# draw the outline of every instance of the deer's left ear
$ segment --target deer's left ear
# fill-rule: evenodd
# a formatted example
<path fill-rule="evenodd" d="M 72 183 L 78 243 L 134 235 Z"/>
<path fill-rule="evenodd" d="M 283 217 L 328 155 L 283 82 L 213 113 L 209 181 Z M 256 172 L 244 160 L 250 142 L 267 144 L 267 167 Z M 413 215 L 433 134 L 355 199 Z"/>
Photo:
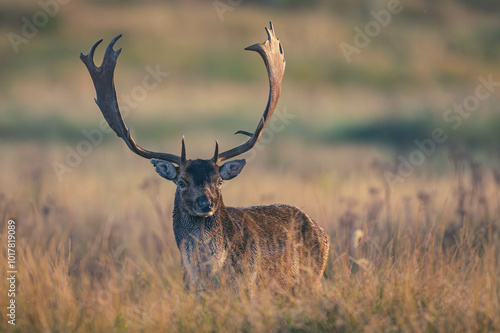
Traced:
<path fill-rule="evenodd" d="M 158 159 L 151 159 L 151 162 L 155 167 L 156 172 L 161 176 L 166 179 L 171 180 L 175 180 L 177 177 L 178 172 L 178 168 L 176 167 L 171 163 L 167 161 Z"/>
<path fill-rule="evenodd" d="M 237 176 L 241 171 L 246 163 L 246 159 L 238 159 L 240 160 L 235 160 L 227 162 L 220 167 L 220 174 L 223 180 L 229 180 Z"/>

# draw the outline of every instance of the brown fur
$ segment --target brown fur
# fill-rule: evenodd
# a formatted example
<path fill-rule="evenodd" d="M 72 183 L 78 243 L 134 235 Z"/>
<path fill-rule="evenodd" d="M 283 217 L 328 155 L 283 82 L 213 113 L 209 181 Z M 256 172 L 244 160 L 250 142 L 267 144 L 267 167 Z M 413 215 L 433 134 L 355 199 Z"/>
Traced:
<path fill-rule="evenodd" d="M 328 236 L 318 224 L 298 208 L 285 205 L 267 205 L 241 208 L 225 207 L 220 189 L 216 184 L 220 180 L 219 167 L 209 160 L 190 161 L 178 170 L 179 177 L 190 183 L 190 189 L 177 188 L 173 216 L 174 231 L 177 244 L 181 253 L 181 262 L 186 286 L 201 289 L 223 275 L 231 282 L 241 281 L 251 289 L 255 285 L 260 287 L 271 286 L 286 290 L 311 283 L 317 286 L 324 272 L 328 255 L 329 243 Z M 198 195 L 207 195 L 214 203 L 213 215 L 206 217 L 194 216 L 189 207 Z"/>

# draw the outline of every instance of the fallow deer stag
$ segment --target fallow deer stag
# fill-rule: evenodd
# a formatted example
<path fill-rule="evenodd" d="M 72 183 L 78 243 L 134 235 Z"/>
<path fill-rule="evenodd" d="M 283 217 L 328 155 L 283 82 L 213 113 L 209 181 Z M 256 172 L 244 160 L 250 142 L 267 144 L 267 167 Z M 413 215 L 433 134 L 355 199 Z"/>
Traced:
<path fill-rule="evenodd" d="M 184 281 L 187 288 L 203 289 L 212 282 L 219 286 L 224 275 L 232 285 L 244 285 L 251 293 L 252 286 L 274 286 L 288 290 L 309 284 L 318 286 L 327 262 L 330 241 L 324 230 L 306 214 L 296 207 L 278 204 L 239 208 L 225 207 L 221 192 L 222 181 L 233 179 L 238 175 L 246 163 L 244 159 L 232 160 L 220 165 L 225 161 L 247 152 L 256 144 L 275 109 L 280 95 L 285 66 L 284 52 L 271 24 L 266 30 L 268 37 L 265 42 L 248 46 L 246 50 L 256 51 L 263 58 L 268 74 L 270 89 L 267 105 L 254 133 L 243 131 L 236 132 L 250 137 L 246 142 L 239 146 L 220 153 L 217 141 L 212 159 L 187 159 L 184 138 L 180 156 L 145 150 L 136 144 L 122 118 L 117 101 L 113 76 L 120 49 L 114 52 L 113 47 L 121 35 L 116 36 L 107 46 L 101 67 L 97 67 L 93 60 L 95 51 L 102 39 L 94 44 L 87 55 L 80 55 L 92 78 L 97 94 L 96 102 L 109 125 L 134 153 L 151 160 L 158 174 L 176 184 L 173 218 L 173 226 L 176 242 L 181 254 L 181 265 Z"/>

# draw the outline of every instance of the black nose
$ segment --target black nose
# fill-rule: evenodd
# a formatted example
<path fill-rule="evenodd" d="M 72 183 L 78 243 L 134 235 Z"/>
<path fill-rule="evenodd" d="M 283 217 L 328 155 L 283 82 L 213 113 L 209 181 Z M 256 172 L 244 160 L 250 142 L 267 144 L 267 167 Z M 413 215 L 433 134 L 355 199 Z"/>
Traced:
<path fill-rule="evenodd" d="M 212 208 L 212 204 L 210 200 L 205 196 L 202 196 L 197 199 L 197 204 L 199 209 L 204 212 L 209 212 Z"/>

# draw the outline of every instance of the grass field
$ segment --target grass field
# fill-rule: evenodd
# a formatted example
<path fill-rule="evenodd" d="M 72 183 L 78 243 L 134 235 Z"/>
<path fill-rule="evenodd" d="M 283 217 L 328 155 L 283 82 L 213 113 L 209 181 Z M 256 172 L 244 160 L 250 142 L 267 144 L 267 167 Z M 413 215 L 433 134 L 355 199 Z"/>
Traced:
<path fill-rule="evenodd" d="M 21 147 L 19 152 L 3 151 L 7 173 L 2 174 L 2 228 L 5 239 L 7 217 L 16 217 L 18 312 L 16 328 L 20 331 L 333 331 L 497 331 L 500 327 L 498 237 L 499 187 L 488 170 L 471 172 L 466 160 L 457 162 L 464 165 L 464 174 L 437 175 L 430 170 L 426 175 L 412 177 L 392 192 L 385 192 L 384 183 L 379 177 L 377 164 L 357 160 L 358 170 L 343 164 L 329 170 L 313 163 L 333 163 L 339 157 L 352 157 L 352 151 L 331 151 L 336 157 L 308 154 L 306 149 L 295 150 L 313 164 L 308 173 L 299 173 L 303 166 L 273 161 L 267 152 L 248 165 L 241 176 L 228 184 L 224 191 L 226 204 L 235 206 L 279 202 L 297 205 L 306 211 L 324 227 L 331 238 L 331 251 L 321 295 L 312 296 L 306 291 L 288 299 L 259 295 L 252 299 L 223 297 L 223 290 L 199 295 L 184 291 L 180 275 L 179 256 L 173 238 L 170 213 L 173 205 L 174 186 L 154 175 L 148 162 L 129 155 L 118 143 L 95 152 L 84 165 L 60 183 L 44 161 L 53 157 L 56 152 L 47 152 L 40 156 L 29 147 Z M 353 238 L 355 229 L 362 230 L 364 235 L 356 248 L 347 249 L 346 234 Z M 8 286 L 3 279 L 0 292 L 6 296 Z M 5 310 L 7 297 L 2 297 L 0 304 Z M 11 330 L 3 319 L 2 330 Z M 367 156 L 367 152 L 359 151 L 354 155 Z M 2 250 L 2 263 L 8 260 Z M 464 183 L 457 189 L 459 179 Z"/>
<path fill-rule="evenodd" d="M 346 332 L 487 332 L 500 331 L 500 159 L 498 125 L 500 96 L 496 90 L 454 131 L 443 119 L 443 113 L 475 92 L 479 76 L 500 78 L 498 8 L 480 0 L 473 9 L 464 1 L 445 1 L 436 6 L 426 0 L 405 3 L 403 12 L 348 65 L 339 49 L 339 42 L 353 40 L 353 26 L 362 26 L 371 19 L 370 9 L 381 10 L 380 3 L 361 1 L 317 1 L 311 7 L 296 1 L 253 4 L 242 3 L 220 19 L 211 2 L 168 3 L 158 2 L 69 2 L 16 54 L 6 38 L 0 39 L 0 235 L 1 239 L 0 332 Z M 146 148 L 180 153 L 180 137 L 185 134 L 189 158 L 209 158 L 217 138 L 223 150 L 240 142 L 231 134 L 238 129 L 252 130 L 257 122 L 267 99 L 266 73 L 258 55 L 243 53 L 243 47 L 265 39 L 263 28 L 271 18 L 284 46 L 288 64 L 277 116 L 284 120 L 282 129 L 271 132 L 261 147 L 247 156 L 248 163 L 239 177 L 223 185 L 225 204 L 232 207 L 284 202 L 299 207 L 317 221 L 330 236 L 330 255 L 319 295 L 304 290 L 295 295 L 258 294 L 253 298 L 229 296 L 224 288 L 199 294 L 186 292 L 181 279 L 180 260 L 172 229 L 174 185 L 158 177 L 148 161 L 134 156 L 116 136 L 99 130 L 102 117 L 92 101 L 94 93 L 91 81 L 78 57 L 101 37 L 107 43 L 115 34 L 124 33 L 116 76 L 117 89 L 122 105 L 148 72 L 148 66 L 169 72 L 169 76 L 132 107 L 126 120 L 138 142 Z M 16 222 L 16 326 L 9 325 L 5 310 L 9 304 L 7 242 L 9 218 Z M 32 17 L 41 8 L 35 3 L 22 1 L 0 5 L 0 34 L 20 31 L 20 17 Z M 443 128 L 449 137 L 409 171 L 400 171 L 418 148 L 413 140 L 428 140 L 435 128 Z M 396 184 L 387 175 L 401 175 Z"/>

